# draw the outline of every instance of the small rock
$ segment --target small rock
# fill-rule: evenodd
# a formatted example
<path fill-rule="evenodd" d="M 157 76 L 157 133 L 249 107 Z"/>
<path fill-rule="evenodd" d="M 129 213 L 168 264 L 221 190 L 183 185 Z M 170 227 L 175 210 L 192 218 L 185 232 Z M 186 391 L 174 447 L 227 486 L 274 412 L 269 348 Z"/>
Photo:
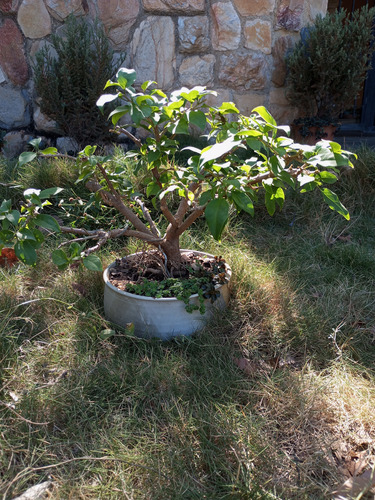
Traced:
<path fill-rule="evenodd" d="M 49 496 L 49 492 L 53 486 L 53 481 L 47 481 L 31 487 L 19 496 L 12 500 L 46 500 Z"/>
<path fill-rule="evenodd" d="M 5 158 L 10 159 L 14 158 L 20 155 L 27 147 L 29 141 L 33 139 L 33 136 L 25 133 L 22 129 L 21 131 L 17 131 L 9 132 L 5 135 L 3 139 L 4 143 L 3 151 L 2 151 Z"/>
<path fill-rule="evenodd" d="M 73 155 L 77 153 L 79 150 L 79 146 L 77 142 L 74 138 L 68 137 L 59 137 L 56 142 L 56 146 L 59 152 L 65 154 L 69 154 Z"/>

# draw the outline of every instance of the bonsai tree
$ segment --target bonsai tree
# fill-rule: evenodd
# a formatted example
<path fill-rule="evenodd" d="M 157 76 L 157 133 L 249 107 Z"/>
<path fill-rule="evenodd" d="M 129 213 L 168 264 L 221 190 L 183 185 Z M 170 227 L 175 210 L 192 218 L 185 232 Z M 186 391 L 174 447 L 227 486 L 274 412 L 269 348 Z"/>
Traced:
<path fill-rule="evenodd" d="M 101 270 L 100 259 L 92 253 L 111 238 L 126 236 L 138 238 L 164 254 L 166 266 L 170 271 L 178 270 L 183 262 L 180 249 L 180 237 L 199 217 L 205 217 L 212 236 L 219 241 L 228 220 L 230 205 L 253 216 L 255 201 L 262 196 L 270 215 L 283 206 L 287 189 L 297 189 L 304 193 L 318 188 L 329 207 L 349 219 L 349 214 L 338 198 L 326 185 L 336 182 L 340 166 L 351 166 L 351 153 L 342 150 L 339 144 L 323 141 L 314 147 L 297 145 L 286 135 L 290 128 L 278 126 L 274 119 L 264 107 L 255 108 L 250 116 L 242 116 L 233 103 L 224 103 L 218 107 L 205 107 L 205 96 L 215 93 L 202 87 L 184 88 L 174 92 L 169 97 L 152 82 L 145 82 L 137 92 L 134 86 L 137 74 L 132 70 L 123 68 L 118 71 L 116 82 L 108 81 L 106 87 L 115 88 L 116 94 L 102 94 L 97 103 L 101 109 L 116 100 L 117 107 L 109 114 L 115 132 L 125 134 L 133 141 L 135 149 L 125 155 L 147 172 L 143 181 L 146 187 L 144 196 L 129 181 L 125 166 L 112 161 L 111 156 L 97 156 L 95 146 L 86 146 L 77 158 L 67 157 L 78 164 L 80 171 L 79 178 L 103 206 L 114 207 L 123 218 L 122 226 L 111 230 L 92 230 L 71 226 L 60 226 L 53 217 L 42 212 L 50 197 L 58 193 L 60 187 L 41 191 L 29 189 L 24 193 L 26 200 L 20 211 L 11 207 L 11 200 L 4 201 L 0 207 L 2 226 L 0 233 L 0 246 L 14 245 L 16 254 L 21 261 L 33 265 L 36 261 L 36 251 L 44 237 L 39 228 L 44 227 L 52 231 L 73 235 L 71 250 L 66 252 L 61 248 L 53 252 L 53 258 L 58 267 L 65 268 L 72 260 L 83 257 L 86 267 Z M 191 125 L 202 130 L 208 129 L 209 145 L 203 149 L 189 148 L 191 156 L 185 164 L 179 165 L 169 159 L 179 150 L 177 135 L 190 133 Z M 22 153 L 19 162 L 21 166 L 39 156 L 48 157 L 67 156 L 59 154 L 54 147 L 39 151 L 37 141 L 33 140 L 35 151 Z M 137 127 L 147 132 L 147 138 L 142 142 L 133 132 Z M 95 244 L 85 249 L 80 244 L 95 240 Z M 160 214 L 167 224 L 159 224 Z M 234 121 L 229 120 L 229 115 L 236 116 Z"/>
<path fill-rule="evenodd" d="M 302 115 L 311 120 L 311 125 L 335 123 L 342 112 L 353 104 L 361 89 L 374 51 L 372 27 L 375 10 L 365 7 L 356 11 L 349 17 L 344 10 L 323 16 L 318 15 L 313 25 L 301 30 L 301 38 L 287 57 L 288 74 L 287 81 L 287 96 L 291 103 L 303 111 Z M 310 119 L 314 117 L 318 118 L 315 122 Z"/>

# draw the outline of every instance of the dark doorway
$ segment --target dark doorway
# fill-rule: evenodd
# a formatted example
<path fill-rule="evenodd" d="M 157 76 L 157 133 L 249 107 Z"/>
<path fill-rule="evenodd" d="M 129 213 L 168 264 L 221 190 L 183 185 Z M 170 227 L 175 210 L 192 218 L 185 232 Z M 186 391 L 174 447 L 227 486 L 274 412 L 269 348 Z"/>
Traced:
<path fill-rule="evenodd" d="M 375 54 L 372 63 L 372 69 L 368 71 L 367 77 L 362 90 L 351 108 L 346 111 L 341 118 L 342 124 L 342 131 L 349 132 L 375 135 Z M 356 10 L 368 5 L 370 7 L 375 7 L 375 0 L 328 0 L 328 12 L 333 12 L 337 10 L 345 9 L 349 16 Z"/>

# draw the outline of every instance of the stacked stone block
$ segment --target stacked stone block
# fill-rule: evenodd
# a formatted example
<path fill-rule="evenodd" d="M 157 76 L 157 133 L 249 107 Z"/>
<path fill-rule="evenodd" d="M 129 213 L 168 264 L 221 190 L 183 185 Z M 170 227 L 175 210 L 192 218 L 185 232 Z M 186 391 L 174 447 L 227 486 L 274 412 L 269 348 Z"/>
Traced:
<path fill-rule="evenodd" d="M 0 0 L 0 127 L 7 130 L 34 127 L 40 131 L 55 131 L 55 124 L 41 114 L 33 88 L 32 63 L 35 54 L 43 45 L 48 44 L 50 35 L 61 30 L 68 15 L 85 16 L 91 19 L 98 18 L 103 24 L 114 49 L 118 54 L 126 52 L 125 65 L 137 69 L 138 81 L 155 80 L 166 91 L 186 86 L 203 85 L 219 91 L 218 101 L 233 100 L 243 113 L 248 113 L 256 106 L 262 104 L 268 107 L 277 119 L 285 123 L 294 118 L 294 111 L 285 98 L 285 53 L 293 44 L 301 28 L 311 22 L 317 14 L 326 12 L 328 0 L 74 0 Z"/>

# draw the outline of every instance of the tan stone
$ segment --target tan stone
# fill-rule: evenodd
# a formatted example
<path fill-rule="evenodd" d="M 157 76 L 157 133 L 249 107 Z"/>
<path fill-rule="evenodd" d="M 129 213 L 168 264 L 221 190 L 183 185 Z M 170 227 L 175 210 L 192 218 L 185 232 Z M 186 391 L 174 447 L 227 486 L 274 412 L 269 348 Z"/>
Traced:
<path fill-rule="evenodd" d="M 241 114 L 248 116 L 251 114 L 252 110 L 258 106 L 264 105 L 266 97 L 263 94 L 255 92 L 248 92 L 244 94 L 234 94 L 234 101 L 239 110 Z"/>
<path fill-rule="evenodd" d="M 17 19 L 22 31 L 26 37 L 34 39 L 38 38 L 42 38 L 50 34 L 52 29 L 50 16 L 44 4 L 43 0 L 23 0 L 18 12 Z"/>
<path fill-rule="evenodd" d="M 284 36 L 277 39 L 272 49 L 273 63 L 273 70 L 272 74 L 271 79 L 274 84 L 279 87 L 283 86 L 285 82 L 287 72 L 287 68 L 285 59 L 287 52 L 293 45 L 293 41 L 292 37 L 288 36 Z"/>
<path fill-rule="evenodd" d="M 178 17 L 178 28 L 180 47 L 180 52 L 188 53 L 207 52 L 210 46 L 209 31 L 209 20 L 207 16 L 195 16 L 191 17 Z"/>
<path fill-rule="evenodd" d="M 263 90 L 267 84 L 266 63 L 264 56 L 239 51 L 233 54 L 228 54 L 222 55 L 220 62 L 219 79 L 221 84 L 237 90 Z"/>
<path fill-rule="evenodd" d="M 205 86 L 211 84 L 213 79 L 213 74 L 216 57 L 212 55 L 205 55 L 203 56 L 194 56 L 184 59 L 179 69 L 180 80 L 181 84 L 190 87 L 197 85 L 201 85 Z"/>
<path fill-rule="evenodd" d="M 43 132 L 59 134 L 63 134 L 63 132 L 58 126 L 56 122 L 41 112 L 40 108 L 38 106 L 34 111 L 33 116 L 34 124 L 36 131 Z"/>
<path fill-rule="evenodd" d="M 232 4 L 230 3 L 219 2 L 212 5 L 211 9 L 212 21 L 212 44 L 214 49 L 223 51 L 226 50 L 234 50 L 239 47 L 241 35 L 241 25 L 240 20 Z"/>
<path fill-rule="evenodd" d="M 205 4 L 204 0 L 143 0 L 143 6 L 146 11 L 167 13 L 170 14 L 178 12 L 185 13 L 200 13 L 204 12 L 205 8 Z"/>
<path fill-rule="evenodd" d="M 267 21 L 259 20 L 253 21 L 247 21 L 244 28 L 245 42 L 245 47 L 254 50 L 259 50 L 266 54 L 271 54 L 272 38 L 271 23 Z"/>
<path fill-rule="evenodd" d="M 64 21 L 70 14 L 74 14 L 76 16 L 82 15 L 86 13 L 84 7 L 85 3 L 80 0 L 46 0 L 46 5 L 48 10 L 52 16 L 56 19 L 60 21 Z M 86 7 L 86 11 L 88 11 L 88 7 Z"/>
<path fill-rule="evenodd" d="M 306 9 L 306 17 L 304 20 L 304 25 L 310 24 L 313 23 L 317 15 L 325 15 L 327 11 L 328 4 L 328 0 L 312 0 L 309 2 L 307 2 Z"/>
<path fill-rule="evenodd" d="M 289 101 L 287 100 L 286 95 L 285 88 L 272 88 L 270 92 L 269 97 L 269 101 L 270 105 L 288 106 L 289 105 Z"/>
<path fill-rule="evenodd" d="M 174 23 L 170 17 L 160 16 L 148 16 L 140 25 L 135 32 L 131 46 L 132 64 L 137 73 L 137 82 L 140 83 L 146 80 L 152 80 L 157 81 L 160 87 L 166 89 L 170 88 L 174 81 L 174 72 L 176 64 L 175 49 Z"/>
<path fill-rule="evenodd" d="M 217 93 L 217 95 L 208 95 L 206 98 L 205 102 L 206 102 L 208 106 L 217 107 L 218 107 L 224 102 L 232 102 L 233 100 L 231 91 L 228 89 L 220 88 L 222 89 L 215 89 Z"/>
<path fill-rule="evenodd" d="M 295 107 L 291 106 L 286 96 L 285 88 L 273 88 L 270 92 L 268 109 L 274 117 L 279 125 L 289 124 L 296 118 L 298 111 Z"/>
<path fill-rule="evenodd" d="M 125 49 L 129 41 L 130 31 L 137 19 L 140 7 L 139 4 L 139 0 L 98 0 L 98 14 L 99 18 L 103 23 L 110 39 L 117 48 L 121 49 Z"/>
<path fill-rule="evenodd" d="M 13 84 L 22 86 L 25 85 L 28 79 L 28 68 L 23 48 L 24 41 L 22 34 L 14 21 L 10 19 L 6 19 L 0 29 L 0 64 L 3 70 Z"/>
<path fill-rule="evenodd" d="M 233 0 L 235 6 L 240 14 L 244 16 L 260 16 L 269 14 L 273 13 L 275 5 L 275 0 Z"/>

